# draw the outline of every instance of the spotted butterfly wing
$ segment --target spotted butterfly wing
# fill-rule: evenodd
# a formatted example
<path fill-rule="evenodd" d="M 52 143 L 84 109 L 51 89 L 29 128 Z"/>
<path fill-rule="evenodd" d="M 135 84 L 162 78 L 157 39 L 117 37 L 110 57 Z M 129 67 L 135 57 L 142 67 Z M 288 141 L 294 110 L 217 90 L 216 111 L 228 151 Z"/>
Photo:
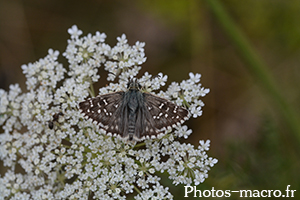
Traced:
<path fill-rule="evenodd" d="M 121 130 L 119 126 L 120 123 L 122 118 L 120 117 L 121 113 L 120 106 L 122 103 L 124 92 L 114 92 L 116 93 L 112 93 L 96 96 L 98 97 L 88 99 L 88 100 L 79 103 L 79 107 L 84 114 L 87 119 L 92 119 L 93 122 L 97 122 L 98 125 L 109 133 L 118 132 L 119 128 Z"/>
<path fill-rule="evenodd" d="M 186 120 L 187 120 L 189 114 L 188 110 L 180 106 L 179 106 L 168 100 L 149 93 L 143 93 L 145 101 L 145 110 L 148 110 L 145 120 L 147 122 L 144 130 L 141 135 L 143 136 L 147 136 L 148 134 L 153 135 L 160 134 L 158 133 L 163 133 L 164 131 L 181 124 Z"/>
<path fill-rule="evenodd" d="M 141 92 L 141 85 L 135 80 L 130 80 L 128 83 L 128 91 L 124 92 L 117 92 L 98 96 L 79 103 L 79 107 L 88 119 L 89 118 L 97 122 L 97 124 L 109 134 L 118 135 L 126 139 L 139 141 L 147 138 L 151 138 L 155 137 L 159 134 L 164 133 L 167 129 L 180 124 L 188 119 L 188 111 L 184 108 L 179 106 L 168 100 L 146 92 Z"/>

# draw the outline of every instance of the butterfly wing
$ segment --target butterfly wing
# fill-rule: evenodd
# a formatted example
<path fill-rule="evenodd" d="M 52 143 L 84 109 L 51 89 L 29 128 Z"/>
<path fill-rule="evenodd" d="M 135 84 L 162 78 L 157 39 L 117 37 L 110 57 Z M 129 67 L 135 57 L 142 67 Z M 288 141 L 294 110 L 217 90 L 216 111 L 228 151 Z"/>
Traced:
<path fill-rule="evenodd" d="M 139 110 L 140 113 L 137 114 L 137 122 L 136 124 L 142 127 L 136 126 L 136 137 L 143 139 L 143 137 L 149 135 L 149 137 L 158 135 L 159 134 L 170 128 L 183 123 L 187 119 L 189 114 L 188 110 L 168 100 L 152 94 L 148 93 L 143 93 L 144 100 L 144 104 Z"/>
<path fill-rule="evenodd" d="M 107 133 L 116 134 L 122 136 L 126 125 L 126 117 L 122 117 L 122 115 L 126 114 L 126 110 L 123 104 L 123 98 L 125 92 L 114 92 L 116 93 L 111 93 L 98 96 L 79 103 L 79 107 L 84 114 L 86 118 L 92 119 L 93 122 L 96 121 L 100 128 L 104 129 Z"/>

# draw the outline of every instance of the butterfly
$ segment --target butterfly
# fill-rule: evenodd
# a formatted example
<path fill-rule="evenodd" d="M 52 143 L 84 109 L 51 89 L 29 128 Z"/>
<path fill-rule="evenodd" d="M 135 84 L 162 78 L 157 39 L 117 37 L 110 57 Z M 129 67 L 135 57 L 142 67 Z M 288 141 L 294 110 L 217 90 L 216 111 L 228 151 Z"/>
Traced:
<path fill-rule="evenodd" d="M 126 140 L 140 141 L 145 139 L 156 138 L 159 134 L 163 134 L 170 129 L 181 124 L 189 118 L 189 113 L 187 109 L 176 104 L 166 99 L 147 92 L 143 92 L 140 83 L 135 79 L 129 79 L 127 86 L 127 91 L 121 91 L 100 95 L 96 97 L 88 99 L 79 103 L 79 108 L 85 116 L 85 118 L 90 119 L 98 124 L 100 128 L 106 131 L 107 135 L 120 136 Z"/>

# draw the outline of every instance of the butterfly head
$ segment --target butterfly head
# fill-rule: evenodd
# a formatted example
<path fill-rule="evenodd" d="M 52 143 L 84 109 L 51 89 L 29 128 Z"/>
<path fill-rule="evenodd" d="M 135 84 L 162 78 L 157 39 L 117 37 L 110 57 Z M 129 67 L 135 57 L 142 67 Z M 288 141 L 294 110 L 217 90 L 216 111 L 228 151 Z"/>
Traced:
<path fill-rule="evenodd" d="M 136 78 L 132 78 L 128 81 L 127 86 L 127 88 L 130 90 L 141 90 L 142 87 Z"/>

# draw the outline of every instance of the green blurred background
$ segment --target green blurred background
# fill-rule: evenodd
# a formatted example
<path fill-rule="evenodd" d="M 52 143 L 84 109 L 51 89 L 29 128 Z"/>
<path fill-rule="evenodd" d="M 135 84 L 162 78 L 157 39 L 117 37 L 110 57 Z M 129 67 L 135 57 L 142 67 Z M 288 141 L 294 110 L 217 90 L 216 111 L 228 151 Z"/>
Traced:
<path fill-rule="evenodd" d="M 99 31 L 107 34 L 107 43 L 113 46 L 116 42 L 116 37 L 125 32 L 130 44 L 140 41 L 146 42 L 145 52 L 148 60 L 142 67 L 142 72 L 147 71 L 153 74 L 161 72 L 168 75 L 168 82 L 186 80 L 190 71 L 202 74 L 201 83 L 212 91 L 203 100 L 205 104 L 201 118 L 190 120 L 187 124 L 194 130 L 187 142 L 197 145 L 199 140 L 211 139 L 209 155 L 220 159 L 218 163 L 209 173 L 209 177 L 197 189 L 201 190 L 214 188 L 220 190 L 235 190 L 244 189 L 259 190 L 268 189 L 285 191 L 287 185 L 291 185 L 291 189 L 297 190 L 295 199 L 300 199 L 300 163 L 299 159 L 300 139 L 299 103 L 300 69 L 300 0 L 225 0 L 221 1 L 211 0 L 130 0 L 126 1 L 116 0 L 94 0 L 84 1 L 74 0 L 14 1 L 0 0 L 0 88 L 7 90 L 10 84 L 19 83 L 25 92 L 25 80 L 20 65 L 33 62 L 46 55 L 49 48 L 57 49 L 62 53 L 65 49 L 69 36 L 66 30 L 75 24 L 86 34 Z M 174 186 L 164 177 L 162 183 L 169 186 L 176 199 L 185 199 L 183 185 Z M 105 79 L 101 79 L 97 89 L 105 84 Z M 239 199 L 237 194 L 233 194 L 229 199 Z M 60 62 L 67 64 L 61 55 Z"/>

